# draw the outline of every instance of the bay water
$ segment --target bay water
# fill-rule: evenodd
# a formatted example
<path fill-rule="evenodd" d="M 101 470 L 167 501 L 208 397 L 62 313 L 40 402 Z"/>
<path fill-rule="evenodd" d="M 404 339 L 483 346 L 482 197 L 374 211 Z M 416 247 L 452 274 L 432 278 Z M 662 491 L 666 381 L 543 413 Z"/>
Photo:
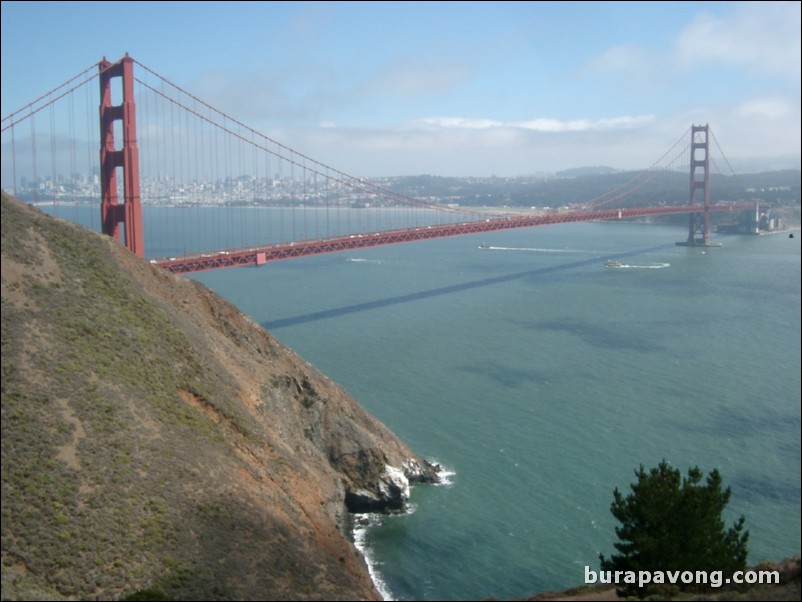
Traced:
<path fill-rule="evenodd" d="M 749 532 L 750 564 L 800 554 L 800 243 L 786 235 L 716 237 L 723 247 L 703 249 L 674 246 L 687 235 L 683 228 L 621 223 L 585 223 L 543 227 L 405 244 L 201 273 L 191 276 L 218 292 L 346 389 L 420 455 L 441 465 L 447 477 L 441 486 L 415 486 L 408 514 L 368 518 L 356 533 L 386 599 L 451 600 L 516 597 L 582 585 L 585 566 L 599 570 L 598 554 L 612 555 L 616 523 L 610 512 L 614 487 L 628 493 L 637 467 L 652 468 L 664 459 L 684 473 L 694 465 L 707 472 L 717 467 L 733 493 L 724 518 L 728 526 L 744 514 Z M 180 252 L 187 244 L 176 238 L 161 246 L 162 256 Z M 74 208 L 44 208 L 69 218 Z M 624 267 L 604 268 L 610 258 Z"/>

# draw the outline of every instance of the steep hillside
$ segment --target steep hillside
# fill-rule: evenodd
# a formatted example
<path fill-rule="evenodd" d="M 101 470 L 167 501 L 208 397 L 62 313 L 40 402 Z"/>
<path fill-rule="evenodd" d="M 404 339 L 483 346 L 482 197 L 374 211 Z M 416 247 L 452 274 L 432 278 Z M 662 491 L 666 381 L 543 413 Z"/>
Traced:
<path fill-rule="evenodd" d="M 418 457 L 336 385 L 221 298 L 195 282 L 172 275 L 137 258 L 111 240 L 41 213 L 2 194 L 2 599 L 111 599 L 152 587 L 178 599 L 378 599 L 361 555 L 343 534 L 347 523 L 346 501 L 353 510 L 397 508 L 403 504 L 407 481 L 435 481 L 434 469 Z"/>

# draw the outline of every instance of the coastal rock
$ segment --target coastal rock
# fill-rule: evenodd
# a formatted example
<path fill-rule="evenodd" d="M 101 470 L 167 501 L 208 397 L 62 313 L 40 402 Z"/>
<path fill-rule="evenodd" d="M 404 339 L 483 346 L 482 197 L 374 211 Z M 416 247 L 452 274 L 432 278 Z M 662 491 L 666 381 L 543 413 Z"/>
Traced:
<path fill-rule="evenodd" d="M 397 469 L 388 465 L 385 470 L 381 478 L 379 487 L 385 499 L 389 500 L 391 507 L 396 506 L 404 506 L 408 500 L 410 495 L 410 491 L 409 480 L 401 469 Z"/>
<path fill-rule="evenodd" d="M 410 496 L 410 480 L 404 470 L 386 465 L 374 488 L 349 490 L 346 494 L 345 502 L 350 512 L 355 513 L 382 513 L 404 511 Z"/>

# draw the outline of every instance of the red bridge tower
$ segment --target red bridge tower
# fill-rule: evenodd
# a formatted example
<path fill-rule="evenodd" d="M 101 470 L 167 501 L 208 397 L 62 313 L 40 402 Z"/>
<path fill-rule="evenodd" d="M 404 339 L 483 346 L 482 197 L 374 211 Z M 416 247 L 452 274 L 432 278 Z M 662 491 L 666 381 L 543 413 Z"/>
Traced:
<path fill-rule="evenodd" d="M 127 56 L 113 64 L 104 59 L 99 63 L 100 75 L 100 129 L 101 133 L 100 170 L 102 202 L 101 207 L 102 232 L 120 241 L 120 221 L 125 225 L 125 247 L 140 257 L 144 257 L 144 243 L 139 181 L 139 160 L 136 142 L 136 117 L 134 97 L 133 59 Z M 111 83 L 114 77 L 122 77 L 122 105 L 112 105 Z M 114 126 L 116 121 L 121 121 L 123 142 L 121 150 L 115 147 Z M 122 169 L 124 203 L 119 205 L 117 171 L 118 167 Z"/>
<path fill-rule="evenodd" d="M 709 166 L 710 162 L 709 147 L 709 125 L 699 126 L 691 126 L 692 139 L 691 144 L 690 173 L 690 193 L 689 206 L 697 206 L 697 191 L 702 190 L 702 211 L 689 213 L 689 232 L 687 241 L 678 243 L 676 245 L 687 246 L 721 246 L 710 242 L 709 237 L 710 187 Z"/>

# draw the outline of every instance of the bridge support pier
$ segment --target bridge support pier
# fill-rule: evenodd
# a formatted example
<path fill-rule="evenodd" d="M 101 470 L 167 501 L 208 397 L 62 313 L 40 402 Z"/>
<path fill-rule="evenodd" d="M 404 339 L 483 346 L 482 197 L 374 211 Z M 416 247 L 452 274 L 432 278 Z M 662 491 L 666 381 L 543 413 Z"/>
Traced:
<path fill-rule="evenodd" d="M 120 222 L 124 223 L 125 247 L 140 257 L 144 257 L 144 242 L 140 194 L 139 161 L 136 140 L 136 117 L 134 95 L 133 59 L 127 55 L 114 65 L 104 59 L 99 63 L 100 75 L 100 130 L 101 134 L 100 165 L 101 192 L 102 196 L 101 209 L 102 232 L 120 241 Z M 114 77 L 122 77 L 122 105 L 112 105 L 111 83 Z M 123 141 L 121 150 L 115 147 L 114 123 L 121 120 Z M 124 203 L 119 203 L 117 168 L 122 169 Z"/>
<path fill-rule="evenodd" d="M 692 126 L 691 131 L 692 138 L 691 147 L 690 174 L 690 195 L 689 206 L 697 206 L 697 191 L 702 190 L 702 206 L 701 211 L 689 213 L 689 233 L 686 241 L 675 243 L 679 246 L 700 246 L 705 247 L 722 246 L 718 243 L 711 243 L 709 237 L 709 214 L 710 210 L 709 177 L 709 125 L 700 126 Z"/>

